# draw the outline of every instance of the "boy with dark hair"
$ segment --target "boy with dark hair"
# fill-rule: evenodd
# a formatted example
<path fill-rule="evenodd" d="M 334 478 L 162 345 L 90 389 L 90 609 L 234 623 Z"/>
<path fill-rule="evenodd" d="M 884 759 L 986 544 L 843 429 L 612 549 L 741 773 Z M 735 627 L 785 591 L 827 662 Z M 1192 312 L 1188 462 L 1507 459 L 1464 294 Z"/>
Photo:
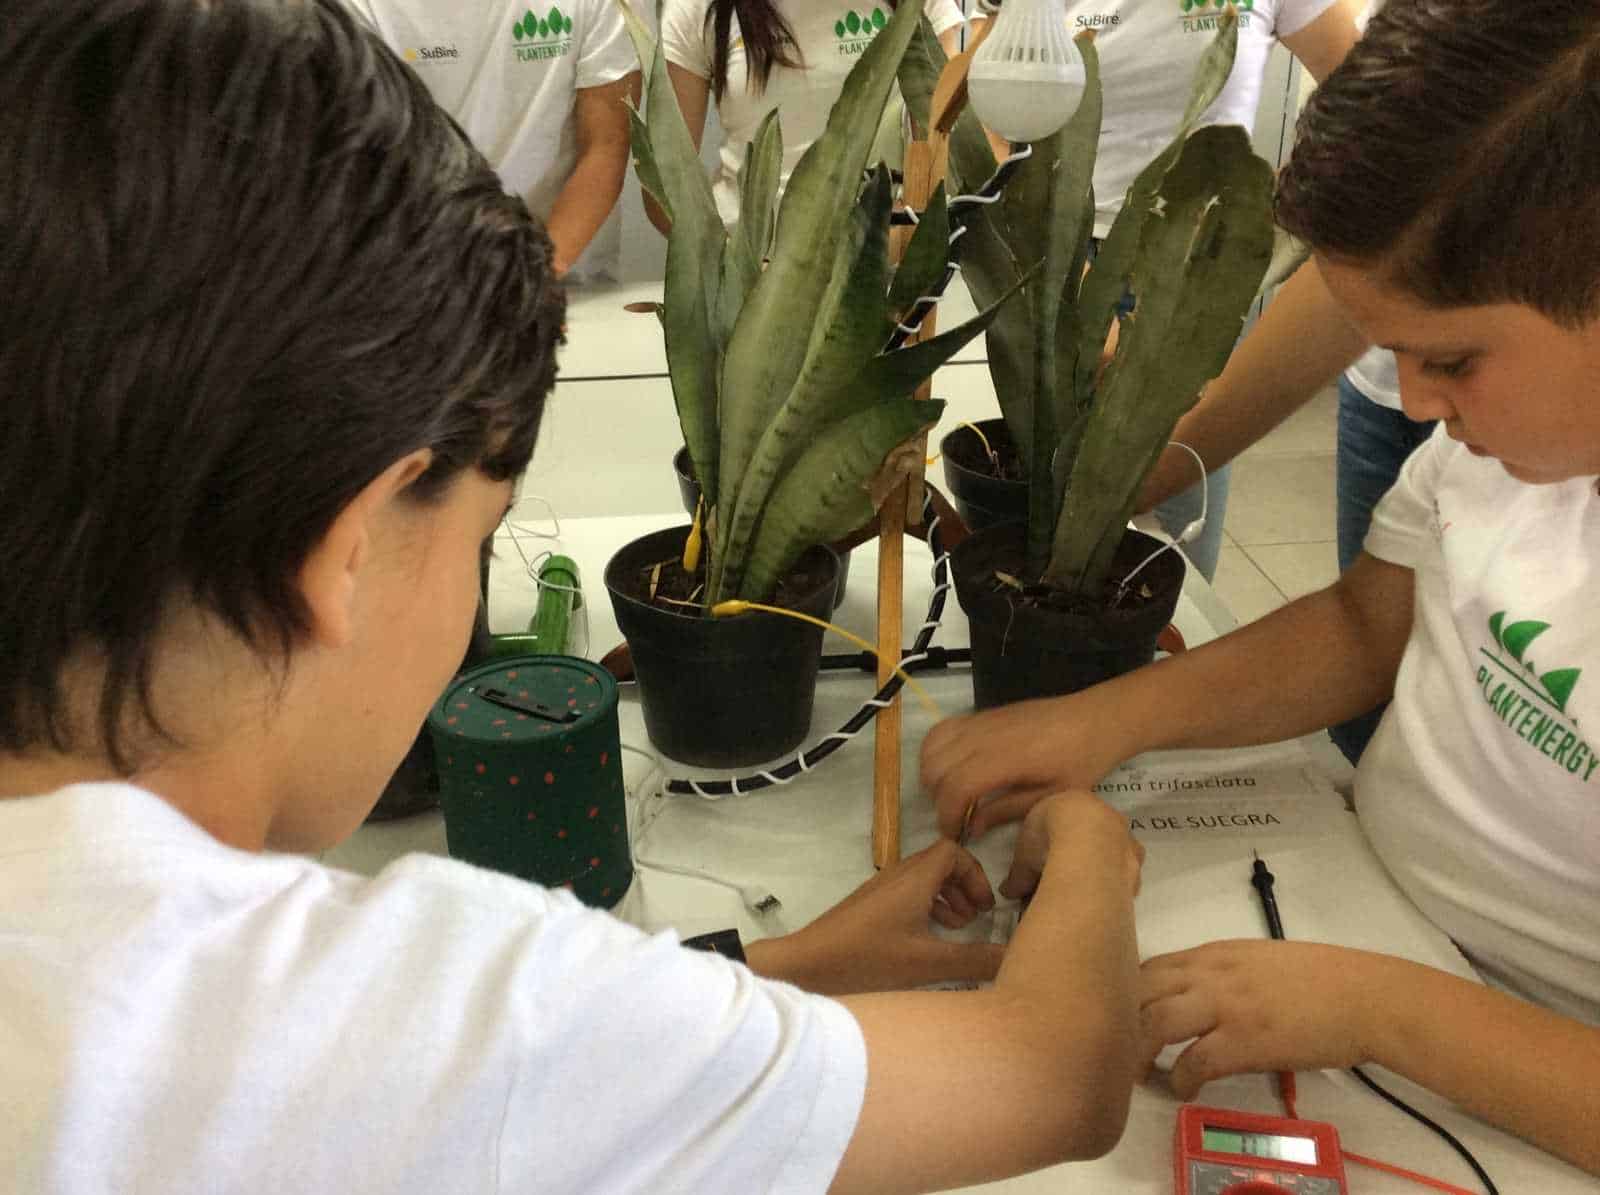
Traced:
<path fill-rule="evenodd" d="M 1279 187 L 1279 221 L 1310 243 L 1323 278 L 1368 339 L 1396 353 L 1407 414 L 1441 422 L 1377 509 L 1363 555 L 1338 583 L 1202 648 L 1074 696 L 953 719 L 925 742 L 922 773 L 950 833 L 975 800 L 974 833 L 1024 812 L 1044 790 L 1092 783 L 1122 759 L 1156 747 L 1214 747 L 1276 741 L 1313 730 L 1394 698 L 1356 773 L 1356 808 L 1371 842 L 1400 886 L 1462 949 L 1489 987 L 1381 955 L 1307 943 L 1221 942 L 1145 963 L 1144 1007 L 1150 1050 L 1192 1038 L 1171 1076 L 1183 1096 L 1225 1073 L 1380 1063 L 1597 1174 L 1600 1164 L 1600 703 L 1600 281 L 1600 8 L 1590 0 L 1390 0 L 1358 45 L 1310 101 Z"/>
<path fill-rule="evenodd" d="M 406 858 L 369 881 L 281 851 L 323 850 L 360 824 L 462 657 L 478 598 L 479 557 L 532 450 L 564 312 L 547 235 L 397 59 L 336 0 L 29 0 L 0 26 L 0 785 L 0 1158 L 8 1191 L 69 1192 L 911 1192 L 961 1185 L 1111 1148 L 1120 1133 L 1139 1062 L 1132 904 L 1140 857 L 1118 815 L 1084 792 L 1042 803 L 1022 838 L 1007 892 L 1035 891 L 1031 914 L 1010 949 L 936 939 L 928 918 L 959 926 L 993 899 L 977 861 L 948 841 L 882 873 L 809 927 L 749 946 L 750 968 L 637 931 L 558 893 L 440 858 Z M 992 989 L 823 997 L 777 980 L 843 993 L 993 976 Z M 929 1116 L 928 1093 L 960 1090 L 971 1103 L 957 1116 Z"/>

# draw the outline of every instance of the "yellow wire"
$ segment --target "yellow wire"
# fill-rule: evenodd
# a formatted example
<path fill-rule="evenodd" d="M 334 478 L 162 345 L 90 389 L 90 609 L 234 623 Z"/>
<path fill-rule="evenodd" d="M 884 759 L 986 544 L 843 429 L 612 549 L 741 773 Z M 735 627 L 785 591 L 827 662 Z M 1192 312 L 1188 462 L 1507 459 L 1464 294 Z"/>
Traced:
<path fill-rule="evenodd" d="M 957 426 L 970 428 L 978 437 L 984 448 L 986 455 L 993 457 L 995 454 L 986 437 L 979 427 L 972 423 L 963 421 Z"/>
<path fill-rule="evenodd" d="M 710 609 L 712 617 L 726 617 L 752 610 L 767 612 L 800 620 L 834 632 L 863 648 L 876 658 L 880 655 L 875 648 L 864 639 L 834 624 L 798 611 L 739 599 L 719 602 Z M 923 686 L 901 668 L 897 666 L 894 670 L 920 699 L 934 719 L 942 719 L 942 712 Z"/>
<path fill-rule="evenodd" d="M 703 493 L 697 500 L 693 522 L 685 543 L 682 564 L 685 573 L 692 576 L 698 564 L 702 547 L 702 521 L 701 517 L 704 505 Z"/>
<path fill-rule="evenodd" d="M 985 435 L 978 426 L 970 422 L 962 421 L 956 426 L 970 428 L 978 437 L 984 448 L 986 455 L 993 458 L 995 455 Z M 937 453 L 925 459 L 926 465 L 930 466 L 937 462 L 941 454 Z"/>

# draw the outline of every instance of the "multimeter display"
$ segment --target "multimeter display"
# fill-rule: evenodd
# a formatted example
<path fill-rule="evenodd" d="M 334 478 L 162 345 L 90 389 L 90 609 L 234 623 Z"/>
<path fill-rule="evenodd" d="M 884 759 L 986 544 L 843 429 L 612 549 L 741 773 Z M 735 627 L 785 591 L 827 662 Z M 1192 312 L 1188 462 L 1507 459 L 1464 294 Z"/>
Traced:
<path fill-rule="evenodd" d="M 1232 1195 L 1241 1191 L 1272 1192 L 1276 1195 L 1348 1195 L 1342 1156 L 1336 1130 L 1327 1123 L 1265 1115 L 1224 1108 L 1184 1105 L 1179 1109 L 1175 1138 L 1175 1190 L 1178 1195 Z"/>
<path fill-rule="evenodd" d="M 1208 1124 L 1202 1127 L 1202 1148 L 1212 1152 L 1295 1162 L 1314 1166 L 1318 1160 L 1316 1142 L 1312 1138 L 1237 1131 Z"/>

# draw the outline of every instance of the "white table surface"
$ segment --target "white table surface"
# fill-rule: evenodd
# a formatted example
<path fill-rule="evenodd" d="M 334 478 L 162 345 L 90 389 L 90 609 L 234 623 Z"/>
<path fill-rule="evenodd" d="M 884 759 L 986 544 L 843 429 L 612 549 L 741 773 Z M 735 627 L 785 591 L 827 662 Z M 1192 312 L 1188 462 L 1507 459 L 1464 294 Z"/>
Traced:
<path fill-rule="evenodd" d="M 1262 936 L 1264 928 L 1249 877 L 1252 849 L 1273 867 L 1284 924 L 1289 935 L 1384 951 L 1471 976 L 1453 946 L 1424 920 L 1385 875 L 1334 785 L 1349 777 L 1342 760 L 1321 735 L 1249 751 L 1161 753 L 1140 757 L 1106 779 L 1103 795 L 1128 815 L 1148 851 L 1137 909 L 1144 957 L 1218 938 Z M 637 873 L 616 915 L 650 930 L 672 925 L 685 935 L 737 923 L 746 940 L 795 929 L 834 903 L 871 874 L 872 727 L 803 778 L 783 788 L 718 801 L 660 796 L 661 771 L 649 749 L 635 688 L 624 685 L 619 710 Z M 1170 1192 L 1176 1101 L 1158 1076 L 1136 1088 L 1126 1134 L 1108 1157 L 970 1189 L 988 1195 L 1042 1195 L 1066 1192 Z M 1473 1188 L 1472 1176 L 1447 1146 L 1340 1073 L 1300 1075 L 1299 1112 L 1337 1125 L 1346 1148 Z M 557 539 L 518 538 L 528 555 L 556 549 L 579 562 L 587 612 L 587 646 L 575 627 L 574 653 L 596 659 L 620 641 L 602 582 L 604 563 L 619 545 L 659 527 L 687 522 L 680 512 L 656 515 L 562 520 Z M 1596 1181 L 1541 1151 L 1476 1121 L 1401 1079 L 1386 1075 L 1390 1087 L 1466 1141 L 1504 1192 L 1594 1193 Z M 442 818 L 428 813 L 399 822 L 367 826 L 325 859 L 369 874 L 407 850 L 446 852 Z M 902 850 L 908 854 L 933 840 L 933 811 L 916 786 L 917 745 L 934 720 L 908 692 L 903 713 Z M 492 629 L 523 629 L 537 597 L 512 543 L 502 542 L 490 584 Z M 810 741 L 843 723 L 873 688 L 871 676 L 854 672 L 821 674 Z M 855 550 L 848 595 L 834 620 L 868 639 L 873 638 L 876 544 Z M 1175 620 L 1192 646 L 1232 627 L 1232 620 L 1204 583 L 1190 575 Z M 1201 1097 L 1208 1104 L 1279 1115 L 1275 1090 L 1268 1076 L 1240 1076 L 1207 1086 Z M 931 557 L 924 545 L 906 543 L 906 641 L 923 620 L 931 587 Z M 971 708 L 970 678 L 965 669 L 917 676 L 946 715 Z M 1352 1195 L 1396 1195 L 1421 1188 L 1382 1173 L 1350 1167 Z M 974 848 L 993 880 L 1003 877 L 1015 828 L 994 831 Z M 951 593 L 935 644 L 966 646 L 966 623 Z M 529 501 L 512 514 L 521 529 L 554 532 L 555 524 Z M 768 892 L 782 901 L 779 910 L 762 915 L 752 908 Z M 831 636 L 824 651 L 856 650 Z M 692 774 L 667 760 L 672 775 Z"/>

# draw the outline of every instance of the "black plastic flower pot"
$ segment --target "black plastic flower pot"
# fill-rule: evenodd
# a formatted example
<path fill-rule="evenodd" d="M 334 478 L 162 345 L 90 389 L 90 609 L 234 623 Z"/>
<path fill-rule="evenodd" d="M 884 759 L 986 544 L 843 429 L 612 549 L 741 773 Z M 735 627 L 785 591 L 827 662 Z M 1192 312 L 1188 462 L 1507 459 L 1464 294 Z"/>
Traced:
<path fill-rule="evenodd" d="M 704 767 L 737 768 L 778 758 L 796 748 L 809 733 L 823 631 L 819 626 L 761 611 L 714 619 L 662 609 L 637 595 L 639 577 L 655 563 L 680 558 L 689 527 L 681 526 L 649 534 L 622 547 L 606 565 L 605 582 L 620 630 L 629 645 L 648 735 L 657 748 L 673 760 Z M 837 587 L 839 558 L 825 545 L 808 548 L 794 571 L 809 578 L 786 604 L 801 613 L 825 619 Z"/>
<path fill-rule="evenodd" d="M 996 571 L 1018 578 L 1023 572 L 1024 537 L 1022 525 L 1005 525 L 974 532 L 950 553 L 958 599 L 968 618 L 971 636 L 974 704 L 981 709 L 1027 699 L 1073 693 L 1149 663 L 1155 656 L 1158 636 L 1170 621 L 1182 589 L 1185 563 L 1179 550 L 1162 551 L 1134 577 L 1124 597 L 1115 604 L 1085 602 L 1061 607 L 1053 594 L 1041 602 L 996 579 Z M 1122 579 L 1164 543 L 1142 532 L 1129 530 L 1118 548 L 1107 598 L 1113 595 Z"/>
<path fill-rule="evenodd" d="M 984 447 L 984 439 L 1002 461 L 1017 461 L 1015 443 L 1003 419 L 980 420 L 975 426 L 982 432 L 982 437 L 970 426 L 960 426 L 945 435 L 939 444 L 944 477 L 953 502 L 971 531 L 1010 523 L 1025 522 L 1028 512 L 1028 485 L 1024 478 L 1011 479 L 996 475 L 994 465 Z"/>
<path fill-rule="evenodd" d="M 687 514 L 693 517 L 700 499 L 700 487 L 694 476 L 687 447 L 682 447 L 673 456 L 673 465 L 683 506 Z M 850 570 L 851 553 L 847 551 L 836 553 L 840 565 L 837 586 L 832 605 L 835 610 L 839 607 L 845 599 Z"/>

